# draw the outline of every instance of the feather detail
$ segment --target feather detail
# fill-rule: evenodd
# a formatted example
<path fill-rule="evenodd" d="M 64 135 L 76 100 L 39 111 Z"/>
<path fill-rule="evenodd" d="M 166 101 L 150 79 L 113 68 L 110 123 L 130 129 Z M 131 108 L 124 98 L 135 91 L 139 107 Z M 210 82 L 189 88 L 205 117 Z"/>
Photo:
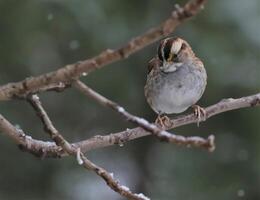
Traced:
<path fill-rule="evenodd" d="M 157 57 L 153 58 L 149 61 L 147 68 L 148 70 L 148 75 L 153 69 L 157 69 L 161 67 L 159 66 L 162 66 L 162 61 Z"/>

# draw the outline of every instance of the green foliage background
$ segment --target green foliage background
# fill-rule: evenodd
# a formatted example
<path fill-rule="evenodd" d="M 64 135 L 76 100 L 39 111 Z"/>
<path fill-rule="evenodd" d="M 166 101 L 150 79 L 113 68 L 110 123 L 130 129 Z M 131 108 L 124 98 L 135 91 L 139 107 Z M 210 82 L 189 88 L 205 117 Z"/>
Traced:
<path fill-rule="evenodd" d="M 189 149 L 159 142 L 151 136 L 129 142 L 122 147 L 116 146 L 93 151 L 86 154 L 90 159 L 114 173 L 116 178 L 137 192 L 142 192 L 156 200 L 169 200 L 173 199 L 200 200 L 260 199 L 260 144 L 259 108 L 238 110 L 222 114 L 210 119 L 198 128 L 195 124 L 176 129 L 175 133 L 186 135 L 199 135 L 205 137 L 210 134 L 216 135 L 217 150 L 212 154 L 200 149 Z M 92 57 L 107 48 L 118 48 L 133 37 L 156 25 L 168 17 L 173 9 L 175 1 L 139 0 L 124 1 L 116 0 L 85 1 L 81 0 L 38 0 L 0 0 L 0 84 L 22 80 L 27 77 L 55 70 L 64 65 Z M 173 35 L 182 37 L 189 42 L 198 56 L 203 60 L 208 72 L 208 87 L 199 105 L 205 106 L 210 105 L 224 98 L 245 96 L 259 92 L 260 78 L 259 58 L 260 54 L 260 2 L 256 0 L 221 0 L 208 2 L 204 11 L 190 21 L 180 26 Z M 84 200 L 122 199 L 119 195 L 110 190 L 100 178 L 78 166 L 73 158 L 41 160 L 21 151 L 6 136 L 0 135 L 0 199 L 41 200 L 67 199 Z M 46 108 L 58 129 L 71 141 L 77 141 L 97 135 L 104 135 L 133 127 L 110 109 L 101 107 L 72 88 L 62 93 L 46 93 L 40 95 Z M 153 121 L 156 117 L 145 101 L 143 92 L 146 76 L 146 64 L 156 51 L 157 44 L 153 44 L 124 60 L 110 65 L 83 78 L 83 81 L 102 94 L 120 104 L 133 113 Z M 14 124 L 18 125 L 28 134 L 35 138 L 47 140 L 40 123 L 29 105 L 23 101 L 11 101 L 9 102 L 0 102 L 0 112 Z M 179 1 L 182 5 L 185 1 Z"/>

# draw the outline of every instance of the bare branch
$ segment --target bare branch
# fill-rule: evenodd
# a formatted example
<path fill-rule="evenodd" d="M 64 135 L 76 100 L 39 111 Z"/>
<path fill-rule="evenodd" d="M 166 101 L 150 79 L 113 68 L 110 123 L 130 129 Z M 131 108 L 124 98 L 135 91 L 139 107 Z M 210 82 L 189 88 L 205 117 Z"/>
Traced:
<path fill-rule="evenodd" d="M 2 133 L 9 137 L 18 145 L 21 150 L 32 153 L 32 154 L 42 158 L 46 156 L 49 157 L 60 157 L 63 153 L 62 149 L 55 145 L 55 143 L 51 142 L 46 142 L 39 140 L 33 139 L 32 137 L 25 134 L 22 129 L 18 128 L 14 126 L 6 119 L 0 114 L 0 129 L 1 133 Z"/>
<path fill-rule="evenodd" d="M 46 142 L 34 139 L 33 140 L 30 136 L 26 136 L 23 131 L 15 127 L 6 119 L 0 114 L 0 131 L 15 141 L 15 143 L 19 145 L 19 147 L 25 151 L 29 152 L 36 155 L 40 157 L 60 157 L 69 155 L 61 149 L 52 142 Z M 82 152 L 86 152 L 92 150 L 109 146 L 116 145 L 132 140 L 138 139 L 138 138 L 150 135 L 151 133 L 141 128 L 137 127 L 138 128 L 129 129 L 116 133 L 103 136 L 99 135 L 93 137 L 79 142 L 71 144 L 77 148 L 80 148 Z M 260 105 L 260 93 L 253 95 L 244 97 L 236 99 L 231 98 L 223 100 L 211 106 L 205 108 L 206 112 L 206 119 L 218 114 L 233 110 L 249 107 L 254 107 Z M 168 127 L 169 129 L 178 127 L 193 123 L 197 123 L 197 120 L 193 113 L 176 117 L 172 119 L 173 127 Z"/>
<path fill-rule="evenodd" d="M 87 96 L 93 99 L 103 106 L 109 107 L 116 111 L 128 121 L 132 122 L 132 123 L 141 127 L 145 130 L 150 132 L 162 141 L 165 141 L 170 143 L 174 143 L 179 145 L 183 145 L 189 147 L 200 147 L 205 148 L 209 151 L 211 152 L 215 149 L 214 140 L 214 136 L 212 135 L 207 138 L 209 139 L 204 139 L 200 137 L 186 137 L 169 133 L 169 132 L 163 130 L 159 127 L 154 124 L 149 123 L 146 119 L 135 116 L 126 111 L 125 109 L 116 103 L 99 94 L 90 88 L 82 82 L 78 80 L 77 80 L 73 82 L 73 84 L 77 89 Z"/>
<path fill-rule="evenodd" d="M 85 168 L 94 172 L 102 178 L 104 179 L 108 186 L 116 192 L 125 197 L 129 199 L 136 200 L 148 200 L 150 199 L 142 194 L 136 194 L 130 191 L 130 189 L 125 186 L 119 185 L 119 181 L 115 180 L 112 174 L 108 172 L 104 169 L 98 166 L 92 162 L 81 152 L 80 148 L 77 148 L 70 144 L 58 131 L 54 126 L 51 121 L 43 107 L 37 95 L 32 95 L 32 96 L 28 98 L 28 100 L 33 107 L 37 114 L 40 118 L 44 126 L 45 131 L 49 134 L 51 138 L 55 141 L 56 145 L 62 147 L 62 149 L 70 155 L 71 155 L 75 156 L 77 160 L 79 165 L 83 165 L 84 167 Z"/>
<path fill-rule="evenodd" d="M 174 31 L 178 25 L 197 14 L 203 7 L 207 0 L 190 0 L 182 7 L 176 6 L 170 17 L 163 22 L 158 26 L 149 30 L 142 35 L 135 37 L 119 49 L 114 50 L 108 49 L 102 52 L 98 55 L 89 59 L 65 66 L 55 71 L 35 77 L 31 77 L 16 83 L 9 83 L 0 87 L 0 101 L 4 101 L 19 98 L 27 99 L 35 110 L 41 120 L 45 130 L 54 142 L 46 142 L 34 139 L 30 136 L 25 134 L 22 129 L 14 126 L 0 114 L 0 131 L 9 137 L 22 149 L 40 157 L 61 157 L 70 155 L 75 157 L 77 162 L 85 168 L 94 172 L 104 180 L 110 188 L 124 197 L 135 200 L 148 200 L 150 199 L 142 194 L 135 194 L 128 188 L 120 184 L 118 180 L 114 179 L 113 175 L 95 164 L 83 154 L 87 151 L 112 145 L 119 144 L 152 134 L 162 141 L 190 147 L 201 147 L 213 152 L 215 147 L 213 134 L 206 139 L 197 136 L 191 137 L 186 137 L 169 133 L 166 130 L 193 123 L 197 123 L 197 117 L 193 114 L 189 114 L 178 116 L 172 119 L 165 130 L 158 126 L 128 112 L 121 106 L 94 91 L 78 79 L 86 74 L 119 60 L 124 59 L 152 43 L 168 35 Z M 102 136 L 98 135 L 86 140 L 75 143 L 71 143 L 66 140 L 54 126 L 48 115 L 44 109 L 36 93 L 48 91 L 55 91 L 60 92 L 73 85 L 80 91 L 87 96 L 93 99 L 101 105 L 111 108 L 121 115 L 121 116 L 139 127 L 112 134 Z M 205 120 L 215 115 L 232 110 L 248 107 L 260 106 L 260 93 L 237 99 L 225 99 L 214 105 L 205 108 Z"/>
<path fill-rule="evenodd" d="M 145 47 L 150 44 L 168 35 L 174 31 L 178 25 L 195 15 L 200 11 L 206 1 L 207 0 L 190 0 L 183 8 L 179 8 L 171 13 L 173 14 L 158 26 L 147 31 L 147 32 L 140 36 L 135 37 L 124 46 L 116 50 L 111 50 L 109 49 L 102 52 L 97 56 L 87 60 L 73 64 L 71 64 L 52 72 L 35 77 L 28 78 L 24 80 L 19 82 L 6 84 L 0 87 L 0 101 L 8 100 L 17 97 L 24 97 L 30 94 L 36 93 L 43 90 L 42 88 L 48 87 L 49 85 L 62 83 L 65 84 L 69 84 L 71 80 L 79 77 L 84 73 L 89 73 L 97 68 L 101 68 L 113 62 L 123 59 Z"/>
<path fill-rule="evenodd" d="M 48 116 L 46 112 L 43 108 L 40 101 L 38 96 L 37 95 L 33 95 L 28 97 L 28 101 L 32 106 L 36 112 L 38 116 L 41 120 L 43 125 L 44 125 L 44 130 L 50 135 L 51 139 L 55 142 L 57 146 L 59 146 L 69 154 L 73 154 L 73 149 L 70 144 L 70 143 L 67 142 L 54 126 Z"/>
<path fill-rule="evenodd" d="M 138 139 L 138 138 L 150 135 L 151 133 L 141 128 L 137 127 L 138 128 L 129 129 L 116 133 L 108 135 L 102 136 L 96 136 L 92 138 L 73 144 L 80 147 L 83 152 L 86 152 L 91 150 L 105 147 L 110 146 L 116 144 L 124 143 L 128 141 Z M 205 120 L 213 116 L 226 112 L 243 108 L 259 106 L 260 104 L 260 93 L 249 96 L 239 98 L 235 99 L 232 98 L 224 99 L 219 102 L 215 104 L 205 108 L 206 113 Z M 197 119 L 193 112 L 192 114 L 188 114 L 179 116 L 172 119 L 171 121 L 172 126 L 166 129 L 170 129 L 182 126 L 193 123 L 197 123 Z"/>

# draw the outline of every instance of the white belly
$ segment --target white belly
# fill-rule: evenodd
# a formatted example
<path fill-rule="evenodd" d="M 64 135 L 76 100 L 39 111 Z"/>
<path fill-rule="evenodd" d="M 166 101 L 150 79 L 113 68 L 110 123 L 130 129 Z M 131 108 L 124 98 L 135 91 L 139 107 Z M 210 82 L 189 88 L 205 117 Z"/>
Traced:
<path fill-rule="evenodd" d="M 198 94 L 196 94 L 192 91 L 188 92 L 189 91 L 185 91 L 185 88 L 177 88 L 171 85 L 166 85 L 165 87 L 161 89 L 158 93 L 151 98 L 151 107 L 158 113 L 164 113 L 168 114 L 175 113 L 180 113 L 184 111 L 198 100 Z"/>

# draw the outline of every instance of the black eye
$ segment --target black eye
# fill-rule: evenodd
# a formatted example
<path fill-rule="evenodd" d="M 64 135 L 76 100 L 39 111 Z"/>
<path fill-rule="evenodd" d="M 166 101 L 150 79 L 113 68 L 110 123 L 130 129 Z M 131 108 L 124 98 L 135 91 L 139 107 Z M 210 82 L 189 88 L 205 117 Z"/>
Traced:
<path fill-rule="evenodd" d="M 178 62 L 178 55 L 177 54 L 173 54 L 172 59 L 173 62 Z"/>

